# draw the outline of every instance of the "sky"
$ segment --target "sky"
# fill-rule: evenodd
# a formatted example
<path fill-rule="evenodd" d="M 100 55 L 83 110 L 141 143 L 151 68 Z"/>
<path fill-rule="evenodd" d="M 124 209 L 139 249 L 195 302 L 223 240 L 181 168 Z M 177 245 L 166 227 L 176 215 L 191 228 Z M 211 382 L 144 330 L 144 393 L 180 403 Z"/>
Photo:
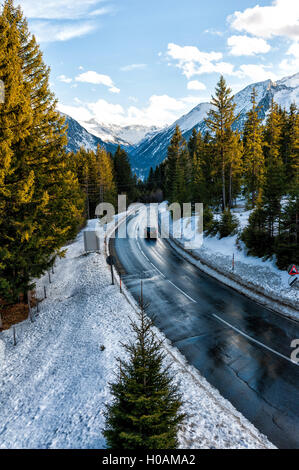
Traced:
<path fill-rule="evenodd" d="M 251 83 L 270 79 L 275 80 L 299 72 L 299 0 L 165 0 L 42 0 L 16 0 L 15 4 L 20 4 L 28 20 L 31 32 L 35 34 L 44 53 L 45 62 L 51 67 L 50 85 L 59 100 L 58 109 L 81 121 L 94 119 L 103 124 L 162 126 L 170 124 L 201 102 L 209 101 L 221 73 L 234 93 Z"/>

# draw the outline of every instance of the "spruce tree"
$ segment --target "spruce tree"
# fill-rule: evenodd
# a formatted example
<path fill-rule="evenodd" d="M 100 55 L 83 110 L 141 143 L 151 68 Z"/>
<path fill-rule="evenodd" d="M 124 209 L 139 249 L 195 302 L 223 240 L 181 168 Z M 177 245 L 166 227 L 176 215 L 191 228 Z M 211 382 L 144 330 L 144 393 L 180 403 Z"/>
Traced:
<path fill-rule="evenodd" d="M 128 202 L 132 202 L 133 198 L 134 186 L 129 158 L 125 150 L 118 146 L 113 159 L 114 163 L 115 178 L 118 194 L 126 194 L 128 198 Z"/>
<path fill-rule="evenodd" d="M 114 174 L 113 163 L 110 157 L 104 148 L 98 146 L 96 156 L 99 169 L 99 173 L 100 181 L 99 180 L 100 188 L 100 202 L 104 202 L 109 203 L 115 205 L 117 196 L 116 185 L 114 179 Z"/>
<path fill-rule="evenodd" d="M 165 357 L 161 347 L 161 343 L 156 340 L 152 331 L 153 323 L 146 315 L 142 298 L 138 322 L 131 323 L 136 339 L 135 341 L 123 346 L 128 356 L 128 360 L 119 359 L 119 376 L 117 382 L 111 385 L 111 391 L 114 401 L 107 407 L 106 420 L 106 427 L 104 433 L 108 446 L 113 449 L 138 450 L 153 449 L 175 449 L 178 445 L 177 437 L 179 426 L 185 417 L 180 411 L 182 403 L 180 395 L 168 368 L 163 365 Z"/>
<path fill-rule="evenodd" d="M 186 143 L 183 137 L 178 125 L 177 125 L 168 148 L 166 164 L 166 178 L 165 189 L 166 197 L 170 203 L 174 202 L 178 202 L 180 188 L 179 187 L 182 175 L 182 168 L 180 165 L 180 158 L 185 148 Z"/>
<path fill-rule="evenodd" d="M 0 219 L 0 244 L 3 255 L 0 268 L 0 297 L 8 301 L 15 301 L 21 292 L 25 295 L 32 285 L 32 279 L 39 276 L 51 266 L 55 257 L 67 240 L 75 235 L 77 228 L 81 223 L 82 198 L 77 178 L 71 170 L 65 153 L 66 131 L 64 120 L 56 110 L 56 101 L 48 86 L 49 70 L 44 63 L 42 55 L 34 37 L 30 35 L 27 24 L 19 7 L 15 8 L 11 0 L 5 1 L 0 17 L 0 22 L 5 40 L 0 44 L 1 54 L 12 54 L 5 73 L 11 68 L 12 83 L 7 85 L 7 98 L 0 112 L 0 128 L 6 141 L 6 151 L 1 157 L 3 165 L 1 192 L 3 195 L 1 211 L 6 215 Z M 7 137 L 7 122 L 6 114 L 14 105 L 17 112 L 11 115 L 15 122 Z"/>
<path fill-rule="evenodd" d="M 240 134 L 237 132 L 232 132 L 231 134 L 228 153 L 228 168 L 229 188 L 228 193 L 229 201 L 228 205 L 230 209 L 233 205 L 233 199 L 239 194 L 241 185 L 241 179 L 243 172 L 243 143 Z"/>
<path fill-rule="evenodd" d="M 15 299 L 18 294 L 18 283 L 14 281 L 16 270 L 14 266 L 14 250 L 16 250 L 19 242 L 14 240 L 14 229 L 12 225 L 15 213 L 19 207 L 16 199 L 18 189 L 24 203 L 29 203 L 32 198 L 31 188 L 33 183 L 32 172 L 26 178 L 23 174 L 23 188 L 28 190 L 22 193 L 16 182 L 17 163 L 14 150 L 22 139 L 29 135 L 33 114 L 31 109 L 29 92 L 23 79 L 22 62 L 19 53 L 21 46 L 21 40 L 18 29 L 18 22 L 20 14 L 13 16 L 12 2 L 5 2 L 0 18 L 0 78 L 5 88 L 5 98 L 4 103 L 0 103 L 0 298 L 7 300 Z"/>
<path fill-rule="evenodd" d="M 216 156 L 216 150 L 215 139 L 212 138 L 208 131 L 203 138 L 200 162 L 202 183 L 201 200 L 202 203 L 211 205 L 218 205 L 221 198 L 222 191 L 221 181 L 218 177 L 220 169 L 218 160 Z M 220 193 L 220 199 L 218 198 Z"/>
<path fill-rule="evenodd" d="M 224 210 L 227 206 L 227 189 L 226 185 L 227 177 L 227 170 L 231 140 L 232 125 L 236 119 L 234 112 L 236 106 L 233 102 L 233 97 L 231 94 L 231 90 L 226 84 L 225 79 L 221 76 L 216 88 L 215 97 L 212 97 L 211 103 L 212 107 L 205 122 L 208 128 L 213 134 L 215 138 L 217 155 L 221 168 L 222 196 L 222 209 Z"/>
<path fill-rule="evenodd" d="M 235 233 L 238 226 L 239 225 L 237 217 L 233 214 L 231 212 L 229 208 L 228 208 L 221 213 L 221 218 L 218 224 L 218 229 L 220 236 L 220 238 L 226 237 L 234 234 Z"/>
<path fill-rule="evenodd" d="M 263 189 L 262 204 L 268 216 L 269 226 L 269 234 L 272 239 L 275 236 L 274 229 L 276 222 L 278 222 L 278 231 L 280 226 L 281 204 L 281 198 L 285 191 L 285 174 L 283 162 L 281 154 L 281 143 L 282 123 L 278 105 L 272 100 L 271 108 L 267 120 L 264 136 L 265 143 L 264 147 L 266 168 Z"/>
<path fill-rule="evenodd" d="M 263 128 L 256 102 L 256 98 L 257 94 L 255 89 L 253 89 L 251 96 L 252 109 L 247 113 L 247 119 L 244 126 L 244 180 L 247 194 L 251 197 L 251 206 L 255 207 L 257 200 L 260 200 L 262 188 L 264 181 L 265 169 L 265 165 L 263 149 Z"/>

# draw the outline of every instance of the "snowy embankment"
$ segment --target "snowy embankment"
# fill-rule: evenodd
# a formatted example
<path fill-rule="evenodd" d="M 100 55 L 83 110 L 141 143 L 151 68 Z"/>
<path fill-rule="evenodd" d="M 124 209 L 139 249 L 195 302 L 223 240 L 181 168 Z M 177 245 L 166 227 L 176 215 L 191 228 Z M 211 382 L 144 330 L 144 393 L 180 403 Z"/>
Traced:
<path fill-rule="evenodd" d="M 289 274 L 278 269 L 274 259 L 264 261 L 260 258 L 248 255 L 244 243 L 238 240 L 238 235 L 227 237 L 221 239 L 217 236 L 203 236 L 197 232 L 194 236 L 194 229 L 199 221 L 189 218 L 178 220 L 174 225 L 174 232 L 179 238 L 170 241 L 173 247 L 191 262 L 207 273 L 244 294 L 282 314 L 299 321 L 299 287 L 289 287 L 288 282 Z M 242 208 L 232 210 L 239 220 L 239 230 L 243 229 L 247 224 L 250 213 Z M 167 225 L 168 217 L 165 202 L 160 205 L 161 222 Z M 191 241 L 192 251 L 188 250 Z"/>
<path fill-rule="evenodd" d="M 110 274 L 104 255 L 95 253 L 84 255 L 82 231 L 75 241 L 67 247 L 66 257 L 58 262 L 50 285 L 46 276 L 37 282 L 37 295 L 42 298 L 45 285 L 47 289 L 47 298 L 40 305 L 40 314 L 34 317 L 34 323 L 28 321 L 16 326 L 17 346 L 13 345 L 12 330 L 1 332 L 0 343 L 5 346 L 5 353 L 0 365 L 0 448 L 105 448 L 105 441 L 102 432 L 104 425 L 104 405 L 111 400 L 108 383 L 114 381 L 117 370 L 117 356 L 123 356 L 123 351 L 119 343 L 132 337 L 129 319 L 135 317 L 136 313 L 116 286 L 111 286 Z M 185 448 L 270 448 L 274 446 L 262 435 L 192 367 L 188 365 L 182 355 L 165 340 L 165 350 L 181 389 L 185 401 L 184 410 L 189 415 L 180 433 L 180 447 Z M 163 336 L 156 330 L 156 335 Z"/>

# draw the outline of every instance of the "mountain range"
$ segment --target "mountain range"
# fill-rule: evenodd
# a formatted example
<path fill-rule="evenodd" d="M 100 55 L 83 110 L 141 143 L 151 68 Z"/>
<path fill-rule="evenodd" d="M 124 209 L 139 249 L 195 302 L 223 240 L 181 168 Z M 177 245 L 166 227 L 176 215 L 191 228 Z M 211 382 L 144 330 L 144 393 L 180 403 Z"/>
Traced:
<path fill-rule="evenodd" d="M 95 148 L 99 142 L 110 152 L 114 152 L 118 144 L 125 147 L 129 155 L 133 171 L 142 178 L 147 176 L 151 167 L 155 168 L 166 158 L 168 146 L 176 126 L 179 126 L 185 139 L 189 139 L 194 127 L 203 133 L 207 130 L 205 122 L 206 115 L 211 108 L 210 103 L 205 102 L 199 104 L 187 114 L 182 116 L 172 124 L 162 129 L 153 128 L 147 128 L 143 126 L 108 126 L 100 124 L 95 121 L 80 124 L 67 115 L 67 121 L 69 125 L 68 138 L 68 150 L 76 150 L 83 145 L 88 148 Z M 238 117 L 234 124 L 235 129 L 242 130 L 247 114 L 251 107 L 251 93 L 255 87 L 257 95 L 257 102 L 260 109 L 260 116 L 265 119 L 271 105 L 272 99 L 282 107 L 288 109 L 291 103 L 299 104 L 299 73 L 274 82 L 270 80 L 254 83 L 235 94 L 234 101 L 236 105 L 235 112 Z"/>

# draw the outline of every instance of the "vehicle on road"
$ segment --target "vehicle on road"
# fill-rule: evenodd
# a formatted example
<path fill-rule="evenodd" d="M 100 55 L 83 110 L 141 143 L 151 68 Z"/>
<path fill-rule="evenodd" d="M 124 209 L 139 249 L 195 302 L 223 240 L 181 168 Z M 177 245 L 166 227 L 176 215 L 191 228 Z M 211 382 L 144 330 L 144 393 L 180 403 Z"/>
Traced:
<path fill-rule="evenodd" d="M 156 228 L 155 227 L 147 226 L 145 229 L 145 234 L 144 232 L 145 239 L 157 239 L 158 237 L 158 232 Z"/>

